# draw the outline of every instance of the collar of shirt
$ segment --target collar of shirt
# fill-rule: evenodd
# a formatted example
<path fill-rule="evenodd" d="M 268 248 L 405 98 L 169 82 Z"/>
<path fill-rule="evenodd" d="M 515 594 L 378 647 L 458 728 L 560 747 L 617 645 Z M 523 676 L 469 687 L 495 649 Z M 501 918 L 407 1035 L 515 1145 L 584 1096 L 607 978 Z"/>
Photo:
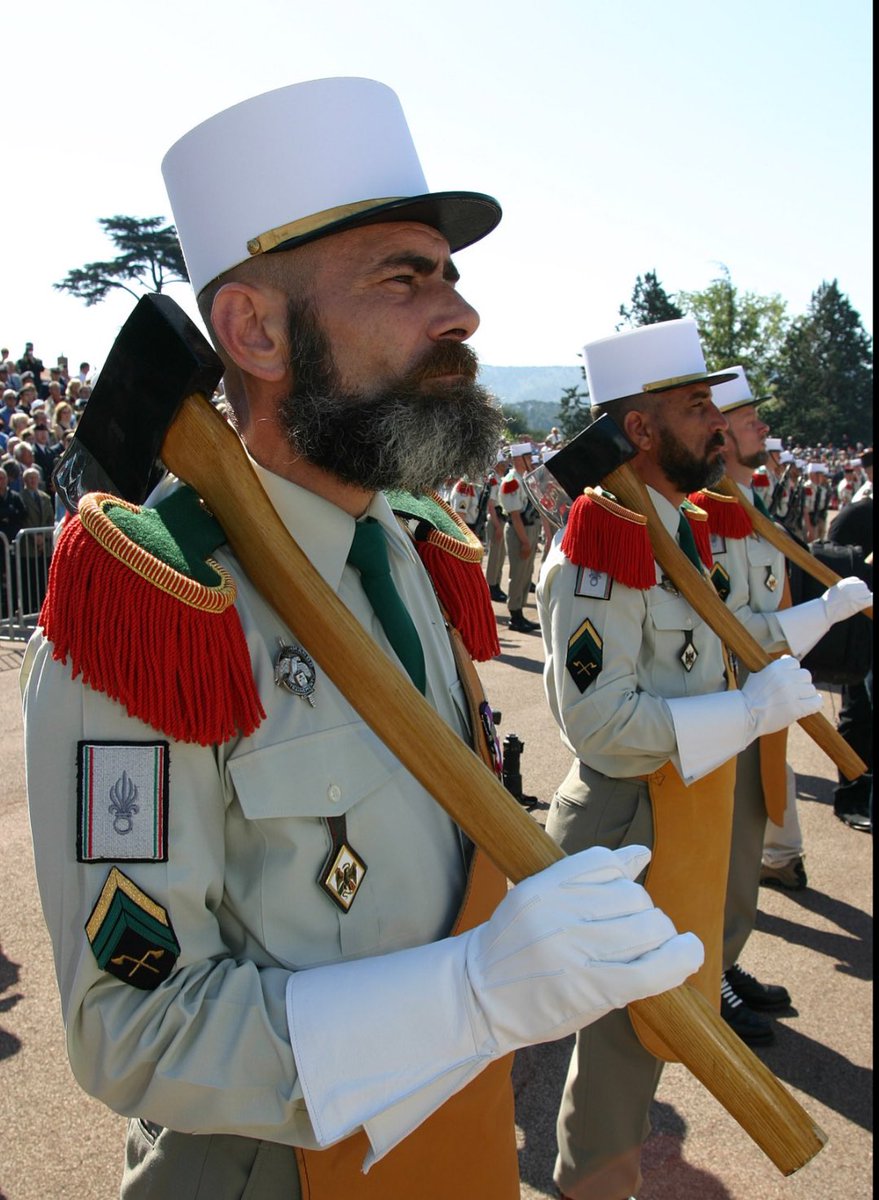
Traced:
<path fill-rule="evenodd" d="M 332 502 L 273 473 L 251 460 L 253 467 L 273 506 L 303 551 L 329 586 L 337 593 L 354 534 L 355 519 Z M 375 493 L 364 515 L 373 517 L 384 526 L 392 546 L 398 545 L 400 534 L 396 519 L 383 494 Z"/>
<path fill-rule="evenodd" d="M 647 490 L 662 525 L 676 542 L 681 513 L 681 509 L 675 506 L 659 492 L 647 485 Z"/>

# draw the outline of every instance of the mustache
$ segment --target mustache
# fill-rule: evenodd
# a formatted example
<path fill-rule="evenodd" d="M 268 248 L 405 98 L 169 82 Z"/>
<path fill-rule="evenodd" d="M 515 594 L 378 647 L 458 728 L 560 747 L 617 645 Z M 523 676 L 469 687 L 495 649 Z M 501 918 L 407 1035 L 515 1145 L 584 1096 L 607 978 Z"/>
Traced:
<path fill-rule="evenodd" d="M 474 382 L 478 374 L 479 362 L 476 352 L 468 344 L 452 341 L 442 341 L 435 344 L 406 376 L 405 383 L 417 385 L 429 379 L 448 375 L 461 375 L 469 382 Z"/>
<path fill-rule="evenodd" d="M 707 449 L 711 449 L 716 447 L 723 448 L 727 445 L 727 440 L 721 432 L 717 432 L 709 441 L 707 445 Z"/>

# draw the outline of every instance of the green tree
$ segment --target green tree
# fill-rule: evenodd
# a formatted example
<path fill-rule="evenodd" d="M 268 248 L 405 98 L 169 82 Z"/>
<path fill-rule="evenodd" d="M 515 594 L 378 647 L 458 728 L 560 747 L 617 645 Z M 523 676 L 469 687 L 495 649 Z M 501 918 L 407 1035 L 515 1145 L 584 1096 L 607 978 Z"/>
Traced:
<path fill-rule="evenodd" d="M 502 409 L 505 422 L 505 437 L 511 441 L 524 440 L 531 436 L 525 415 L 516 409 Z"/>
<path fill-rule="evenodd" d="M 772 383 L 775 377 L 778 358 L 789 324 L 784 300 L 777 294 L 767 297 L 748 292 L 740 293 L 732 282 L 728 268 L 721 263 L 721 274 L 702 292 L 679 292 L 677 299 L 686 313 L 696 320 L 707 365 L 710 370 L 719 370 L 734 365 L 743 365 L 754 395 L 771 394 Z"/>
<path fill-rule="evenodd" d="M 617 331 L 630 327 L 636 327 L 680 318 L 684 315 L 680 308 L 671 300 L 660 282 L 654 269 L 645 273 L 644 279 L 639 274 L 632 295 L 631 308 L 627 309 L 623 304 L 619 309 L 619 314 L 623 319 L 616 327 Z"/>
<path fill-rule="evenodd" d="M 188 283 L 188 276 L 174 225 L 165 225 L 165 217 L 140 218 L 119 215 L 109 218 L 99 218 L 98 222 L 120 253 L 110 261 L 86 263 L 83 267 L 70 270 L 63 280 L 53 285 L 56 290 L 69 292 L 91 306 L 105 299 L 112 289 L 123 289 L 138 299 L 144 291 L 161 292 L 169 283 Z"/>
<path fill-rule="evenodd" d="M 772 428 L 782 436 L 789 436 L 802 445 L 831 442 L 836 445 L 859 440 L 872 444 L 873 436 L 872 394 L 873 386 L 872 340 L 865 330 L 860 317 L 834 279 L 831 283 L 823 282 L 813 294 L 808 311 L 792 323 L 785 338 L 778 360 L 775 387 L 776 399 L 771 407 Z"/>
<path fill-rule="evenodd" d="M 563 388 L 558 411 L 558 427 L 561 435 L 566 442 L 573 438 L 592 422 L 588 391 L 576 386 Z"/>

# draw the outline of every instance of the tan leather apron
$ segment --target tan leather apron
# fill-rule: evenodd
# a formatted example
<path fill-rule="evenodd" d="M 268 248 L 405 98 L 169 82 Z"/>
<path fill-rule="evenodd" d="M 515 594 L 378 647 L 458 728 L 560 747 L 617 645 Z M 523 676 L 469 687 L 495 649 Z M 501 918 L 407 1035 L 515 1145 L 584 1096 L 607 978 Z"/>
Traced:
<path fill-rule="evenodd" d="M 705 960 L 699 971 L 687 980 L 719 1011 L 722 961 L 724 910 L 730 852 L 736 765 L 735 756 L 708 775 L 687 786 L 670 762 L 647 777 L 654 827 L 653 853 L 644 884 L 655 904 L 667 914 L 679 932 L 695 932 L 705 947 Z M 641 1045 L 656 1057 L 668 1061 L 678 1061 L 672 1051 L 630 1011 L 630 1016 Z"/>
<path fill-rule="evenodd" d="M 513 1096 L 510 1075 L 513 1060 L 511 1054 L 489 1065 L 477 1078 L 450 1099 L 364 1175 L 361 1168 L 370 1144 L 362 1131 L 323 1151 L 295 1149 L 303 1200 L 412 1200 L 451 1200 L 456 1197 L 484 1200 L 519 1200 L 520 1191 Z M 461 933 L 488 919 L 506 892 L 506 879 L 478 848 L 473 853 L 465 895 L 451 934 Z M 494 765 L 482 732 L 479 705 L 483 698 L 477 673 L 456 632 L 449 632 L 470 709 L 474 747 L 488 766 Z"/>

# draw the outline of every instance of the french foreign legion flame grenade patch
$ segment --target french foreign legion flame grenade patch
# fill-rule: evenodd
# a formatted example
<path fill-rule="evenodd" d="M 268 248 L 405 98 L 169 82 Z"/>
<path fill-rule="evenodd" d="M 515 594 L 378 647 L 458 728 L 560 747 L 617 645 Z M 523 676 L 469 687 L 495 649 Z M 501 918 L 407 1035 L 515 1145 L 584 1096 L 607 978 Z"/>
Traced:
<path fill-rule="evenodd" d="M 78 747 L 77 861 L 84 862 L 123 861 L 140 862 L 166 862 L 168 857 L 169 743 L 164 741 L 142 743 L 92 742 L 81 741 Z"/>

